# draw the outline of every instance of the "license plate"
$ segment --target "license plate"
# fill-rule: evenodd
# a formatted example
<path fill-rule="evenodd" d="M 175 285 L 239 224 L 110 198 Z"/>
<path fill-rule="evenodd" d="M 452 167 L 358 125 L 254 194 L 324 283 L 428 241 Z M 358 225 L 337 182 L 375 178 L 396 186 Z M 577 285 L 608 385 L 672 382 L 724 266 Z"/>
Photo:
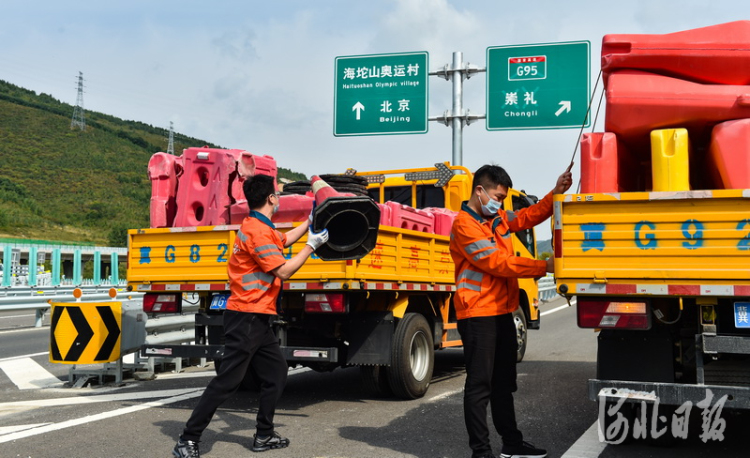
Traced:
<path fill-rule="evenodd" d="M 750 302 L 736 302 L 734 304 L 734 308 L 735 328 L 750 328 Z"/>
<path fill-rule="evenodd" d="M 212 297 L 210 308 L 212 310 L 222 310 L 226 309 L 227 301 L 229 297 L 229 294 L 217 294 Z"/>

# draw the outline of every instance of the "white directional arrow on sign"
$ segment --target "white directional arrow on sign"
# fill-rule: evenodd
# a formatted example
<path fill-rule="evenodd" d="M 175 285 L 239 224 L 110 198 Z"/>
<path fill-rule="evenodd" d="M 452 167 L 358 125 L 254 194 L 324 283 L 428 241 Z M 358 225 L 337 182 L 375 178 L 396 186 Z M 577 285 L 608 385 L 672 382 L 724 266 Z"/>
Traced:
<path fill-rule="evenodd" d="M 360 112 L 365 110 L 365 107 L 359 101 L 353 106 L 352 110 L 355 111 L 356 111 L 356 120 L 360 120 Z"/>
<path fill-rule="evenodd" d="M 571 101 L 562 101 L 558 104 L 562 106 L 556 111 L 555 116 L 559 116 L 564 111 L 569 113 L 571 110 Z"/>

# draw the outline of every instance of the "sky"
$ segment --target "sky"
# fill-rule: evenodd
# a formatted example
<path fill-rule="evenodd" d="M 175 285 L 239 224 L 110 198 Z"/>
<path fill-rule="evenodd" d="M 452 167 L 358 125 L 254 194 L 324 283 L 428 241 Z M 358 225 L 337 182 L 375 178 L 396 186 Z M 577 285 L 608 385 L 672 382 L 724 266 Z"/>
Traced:
<path fill-rule="evenodd" d="M 78 72 L 84 74 L 84 108 L 168 129 L 171 121 L 176 132 L 228 147 L 274 156 L 279 166 L 307 174 L 340 173 L 351 167 L 361 171 L 426 167 L 453 159 L 451 127 L 431 121 L 427 134 L 334 137 L 334 59 L 341 56 L 427 51 L 431 72 L 452 62 L 454 52 L 463 52 L 463 61 L 484 69 L 487 47 L 588 40 L 591 44 L 591 89 L 597 81 L 602 37 L 607 34 L 662 34 L 749 18 L 750 8 L 746 0 L 630 0 L 625 2 L 538 0 L 513 1 L 491 0 L 265 0 L 174 1 L 2 0 L 0 11 L 0 79 L 71 104 L 76 104 Z M 473 171 L 487 162 L 501 165 L 509 172 L 516 188 L 541 196 L 550 190 L 573 157 L 580 129 L 511 130 L 488 131 L 482 119 L 464 128 L 462 165 Z M 463 107 L 476 115 L 486 113 L 486 73 L 479 73 L 464 82 Z M 452 84 L 433 75 L 429 80 L 429 116 L 439 116 L 452 107 Z M 603 131 L 603 113 L 595 124 L 584 131 Z M 541 228 L 540 239 L 548 238 L 549 228 Z M 593 98 L 598 101 L 601 84 Z"/>

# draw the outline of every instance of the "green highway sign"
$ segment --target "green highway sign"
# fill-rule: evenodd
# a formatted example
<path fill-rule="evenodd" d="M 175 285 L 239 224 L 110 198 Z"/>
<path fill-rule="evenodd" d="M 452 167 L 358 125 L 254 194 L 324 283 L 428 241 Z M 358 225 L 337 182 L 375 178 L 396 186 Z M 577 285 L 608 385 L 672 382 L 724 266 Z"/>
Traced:
<path fill-rule="evenodd" d="M 405 134 L 427 133 L 428 129 L 428 78 L 429 72 L 427 52 L 383 54 L 335 57 L 334 119 L 334 136 Z"/>
<path fill-rule="evenodd" d="M 487 48 L 487 73 L 486 124 L 487 130 L 509 130 L 563 128 L 578 128 L 591 125 L 587 113 L 590 91 L 590 41 L 569 42 L 491 47 Z"/>

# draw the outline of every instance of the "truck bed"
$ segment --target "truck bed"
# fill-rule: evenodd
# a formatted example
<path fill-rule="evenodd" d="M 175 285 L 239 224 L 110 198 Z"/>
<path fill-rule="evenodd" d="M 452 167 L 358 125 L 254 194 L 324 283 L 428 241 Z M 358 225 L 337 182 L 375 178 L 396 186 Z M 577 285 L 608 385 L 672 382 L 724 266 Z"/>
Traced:
<path fill-rule="evenodd" d="M 579 194 L 555 196 L 554 242 L 555 258 L 555 274 L 558 286 L 565 285 L 569 294 L 631 294 L 654 295 L 750 295 L 750 190 L 709 190 L 681 192 L 645 192 L 598 194 Z"/>
<path fill-rule="evenodd" d="M 323 261 L 314 256 L 285 284 L 285 288 L 305 289 L 308 284 L 315 283 L 322 289 L 326 287 L 335 288 L 389 289 L 408 288 L 452 290 L 454 283 L 454 266 L 449 253 L 449 237 L 386 226 L 380 226 L 376 247 L 367 256 L 357 261 Z M 162 289 L 187 290 L 209 289 L 213 290 L 228 289 L 226 265 L 232 249 L 238 225 L 224 226 L 203 226 L 184 228 L 161 228 L 129 230 L 128 235 L 129 244 L 128 259 L 128 281 L 133 290 L 142 291 Z M 285 257 L 290 258 L 304 246 L 306 236 L 285 251 Z M 276 228 L 285 233 L 297 223 L 278 223 Z"/>

